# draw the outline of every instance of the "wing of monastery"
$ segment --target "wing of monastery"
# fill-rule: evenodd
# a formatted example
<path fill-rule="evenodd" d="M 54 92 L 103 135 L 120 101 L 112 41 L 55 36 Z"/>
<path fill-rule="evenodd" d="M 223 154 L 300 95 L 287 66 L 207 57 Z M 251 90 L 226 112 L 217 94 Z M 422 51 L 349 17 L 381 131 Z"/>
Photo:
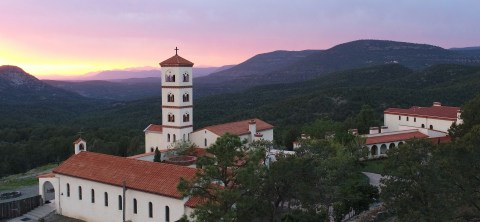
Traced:
<path fill-rule="evenodd" d="M 110 155 L 88 152 L 86 141 L 80 138 L 74 142 L 75 154 L 57 167 L 52 172 L 39 177 L 39 192 L 45 202 L 54 202 L 57 214 L 92 222 L 125 221 L 177 221 L 184 215 L 190 215 L 199 199 L 184 197 L 177 191 L 177 186 L 181 178 L 192 179 L 197 170 L 194 164 L 187 166 L 153 162 L 155 149 L 160 150 L 162 160 L 166 159 L 166 153 L 172 149 L 173 144 L 179 141 L 187 141 L 196 145 L 197 153 L 205 153 L 205 149 L 226 133 L 233 134 L 248 142 L 262 139 L 273 141 L 273 126 L 266 122 L 257 118 L 205 127 L 193 132 L 193 111 L 192 68 L 194 64 L 176 53 L 172 57 L 160 63 L 162 79 L 162 125 L 151 124 L 145 128 L 145 153 L 130 157 L 119 157 Z"/>
<path fill-rule="evenodd" d="M 370 152 L 370 157 L 374 158 L 386 155 L 387 150 L 399 146 L 409 139 L 416 138 L 422 138 L 431 140 L 432 142 L 439 143 L 449 141 L 448 131 L 452 124 L 461 124 L 460 111 L 459 107 L 442 106 L 440 102 L 434 102 L 431 107 L 421 107 L 415 106 L 408 109 L 394 108 L 389 108 L 384 111 L 384 126 L 380 127 L 370 127 L 369 134 L 365 135 L 365 143 Z"/>

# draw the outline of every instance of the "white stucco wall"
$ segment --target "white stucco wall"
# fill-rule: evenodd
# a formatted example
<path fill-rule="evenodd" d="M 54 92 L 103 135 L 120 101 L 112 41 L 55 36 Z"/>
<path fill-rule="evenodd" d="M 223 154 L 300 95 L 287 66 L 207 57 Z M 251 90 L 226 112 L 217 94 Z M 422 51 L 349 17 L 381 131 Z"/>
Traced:
<path fill-rule="evenodd" d="M 163 134 L 159 132 L 152 132 L 146 131 L 145 134 L 145 153 L 152 152 L 151 149 L 151 148 L 155 149 L 157 147 L 160 149 L 164 149 L 167 147 L 163 147 L 163 144 L 165 144 L 163 140 Z"/>
<path fill-rule="evenodd" d="M 210 146 L 211 144 L 215 143 L 216 140 L 219 136 L 208 130 L 204 129 L 191 133 L 190 136 L 191 142 L 192 142 L 198 146 L 200 148 L 206 148 Z M 207 141 L 206 147 L 205 144 L 205 138 Z"/>
<path fill-rule="evenodd" d="M 441 131 L 444 132 L 448 132 L 448 130 L 451 126 L 454 121 L 450 120 L 435 119 L 422 117 L 417 117 L 402 115 L 384 114 L 384 125 L 388 127 L 392 131 L 404 130 L 411 129 L 417 129 L 422 128 L 422 123 L 424 126 L 424 128 L 429 129 L 431 124 L 433 126 L 433 130 Z M 399 120 L 399 116 L 402 118 Z M 408 116 L 408 121 L 406 120 Z"/>
<path fill-rule="evenodd" d="M 123 195 L 123 191 L 122 187 L 115 186 L 57 174 L 60 186 L 60 197 L 58 213 L 70 217 L 93 222 L 97 222 L 122 221 L 123 215 L 123 211 L 119 209 L 118 195 Z M 126 212 L 126 220 L 143 222 L 158 221 L 165 221 L 165 206 L 169 206 L 170 212 L 170 221 L 174 221 L 180 219 L 185 212 L 184 205 L 187 199 L 177 199 L 135 190 L 128 189 L 126 192 L 126 202 L 123 206 Z M 152 202 L 153 210 L 153 217 L 149 218 L 149 202 Z M 133 201 L 134 197 L 137 201 L 137 215 L 133 211 Z M 91 203 L 91 189 L 95 190 L 95 202 Z M 79 200 L 78 186 L 82 186 L 82 200 Z M 108 192 L 108 206 L 105 206 L 104 192 Z M 70 184 L 70 196 L 67 198 L 67 183 Z"/>

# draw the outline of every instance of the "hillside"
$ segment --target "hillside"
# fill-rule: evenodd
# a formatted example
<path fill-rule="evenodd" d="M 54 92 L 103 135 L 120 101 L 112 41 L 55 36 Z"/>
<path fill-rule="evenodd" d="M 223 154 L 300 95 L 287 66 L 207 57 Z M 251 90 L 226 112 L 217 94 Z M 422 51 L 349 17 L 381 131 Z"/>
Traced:
<path fill-rule="evenodd" d="M 211 94 L 222 92 L 233 92 L 242 90 L 253 86 L 280 83 L 287 83 L 304 81 L 318 77 L 328 73 L 355 68 L 386 64 L 401 64 L 407 67 L 415 70 L 419 70 L 435 64 L 455 64 L 480 65 L 480 56 L 461 53 L 431 45 L 379 40 L 359 40 L 338 45 L 326 50 L 313 50 L 308 53 L 291 60 L 274 69 L 265 62 L 275 58 L 276 53 L 271 53 L 262 54 L 260 58 L 256 56 L 242 63 L 231 69 L 218 73 L 214 73 L 208 76 L 200 78 L 196 86 L 198 90 L 206 91 L 210 87 Z M 208 85 L 208 83 L 216 83 L 217 87 Z M 263 69 L 261 64 L 265 63 L 267 68 Z M 248 64 L 256 64 L 259 66 L 245 66 Z"/>
<path fill-rule="evenodd" d="M 91 110 L 92 105 L 98 101 L 83 97 L 75 93 L 51 86 L 39 80 L 18 67 L 14 66 L 0 66 L 0 104 L 2 108 L 0 112 L 1 119 L 0 126 L 7 125 L 15 125 L 20 123 L 24 124 L 54 122 L 63 121 L 83 111 Z"/>

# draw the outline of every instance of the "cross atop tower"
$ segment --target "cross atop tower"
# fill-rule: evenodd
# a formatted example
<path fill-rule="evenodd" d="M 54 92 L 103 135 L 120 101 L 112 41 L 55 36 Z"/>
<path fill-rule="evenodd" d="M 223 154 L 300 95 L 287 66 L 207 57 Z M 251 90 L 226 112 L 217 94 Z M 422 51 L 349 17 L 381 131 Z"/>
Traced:
<path fill-rule="evenodd" d="M 177 46 L 174 50 L 176 51 L 176 55 L 178 55 L 178 50 L 179 50 Z"/>

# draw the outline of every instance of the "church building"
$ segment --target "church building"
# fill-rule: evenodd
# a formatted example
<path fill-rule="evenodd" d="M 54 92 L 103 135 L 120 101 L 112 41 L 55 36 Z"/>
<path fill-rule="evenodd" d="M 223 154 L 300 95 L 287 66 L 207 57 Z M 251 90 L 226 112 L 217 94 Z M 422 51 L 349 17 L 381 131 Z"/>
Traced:
<path fill-rule="evenodd" d="M 251 119 L 209 126 L 193 131 L 193 77 L 192 68 L 194 64 L 188 60 L 180 57 L 177 52 L 174 56 L 160 63 L 162 75 L 162 125 L 151 124 L 145 128 L 145 153 L 142 157 L 144 160 L 153 159 L 153 153 L 157 148 L 162 152 L 172 148 L 172 143 L 179 141 L 189 141 L 195 144 L 199 148 L 208 148 L 211 144 L 215 143 L 216 139 L 226 133 L 230 133 L 238 136 L 243 140 L 250 142 L 261 139 L 269 141 L 273 141 L 273 126 L 260 119 Z"/>

